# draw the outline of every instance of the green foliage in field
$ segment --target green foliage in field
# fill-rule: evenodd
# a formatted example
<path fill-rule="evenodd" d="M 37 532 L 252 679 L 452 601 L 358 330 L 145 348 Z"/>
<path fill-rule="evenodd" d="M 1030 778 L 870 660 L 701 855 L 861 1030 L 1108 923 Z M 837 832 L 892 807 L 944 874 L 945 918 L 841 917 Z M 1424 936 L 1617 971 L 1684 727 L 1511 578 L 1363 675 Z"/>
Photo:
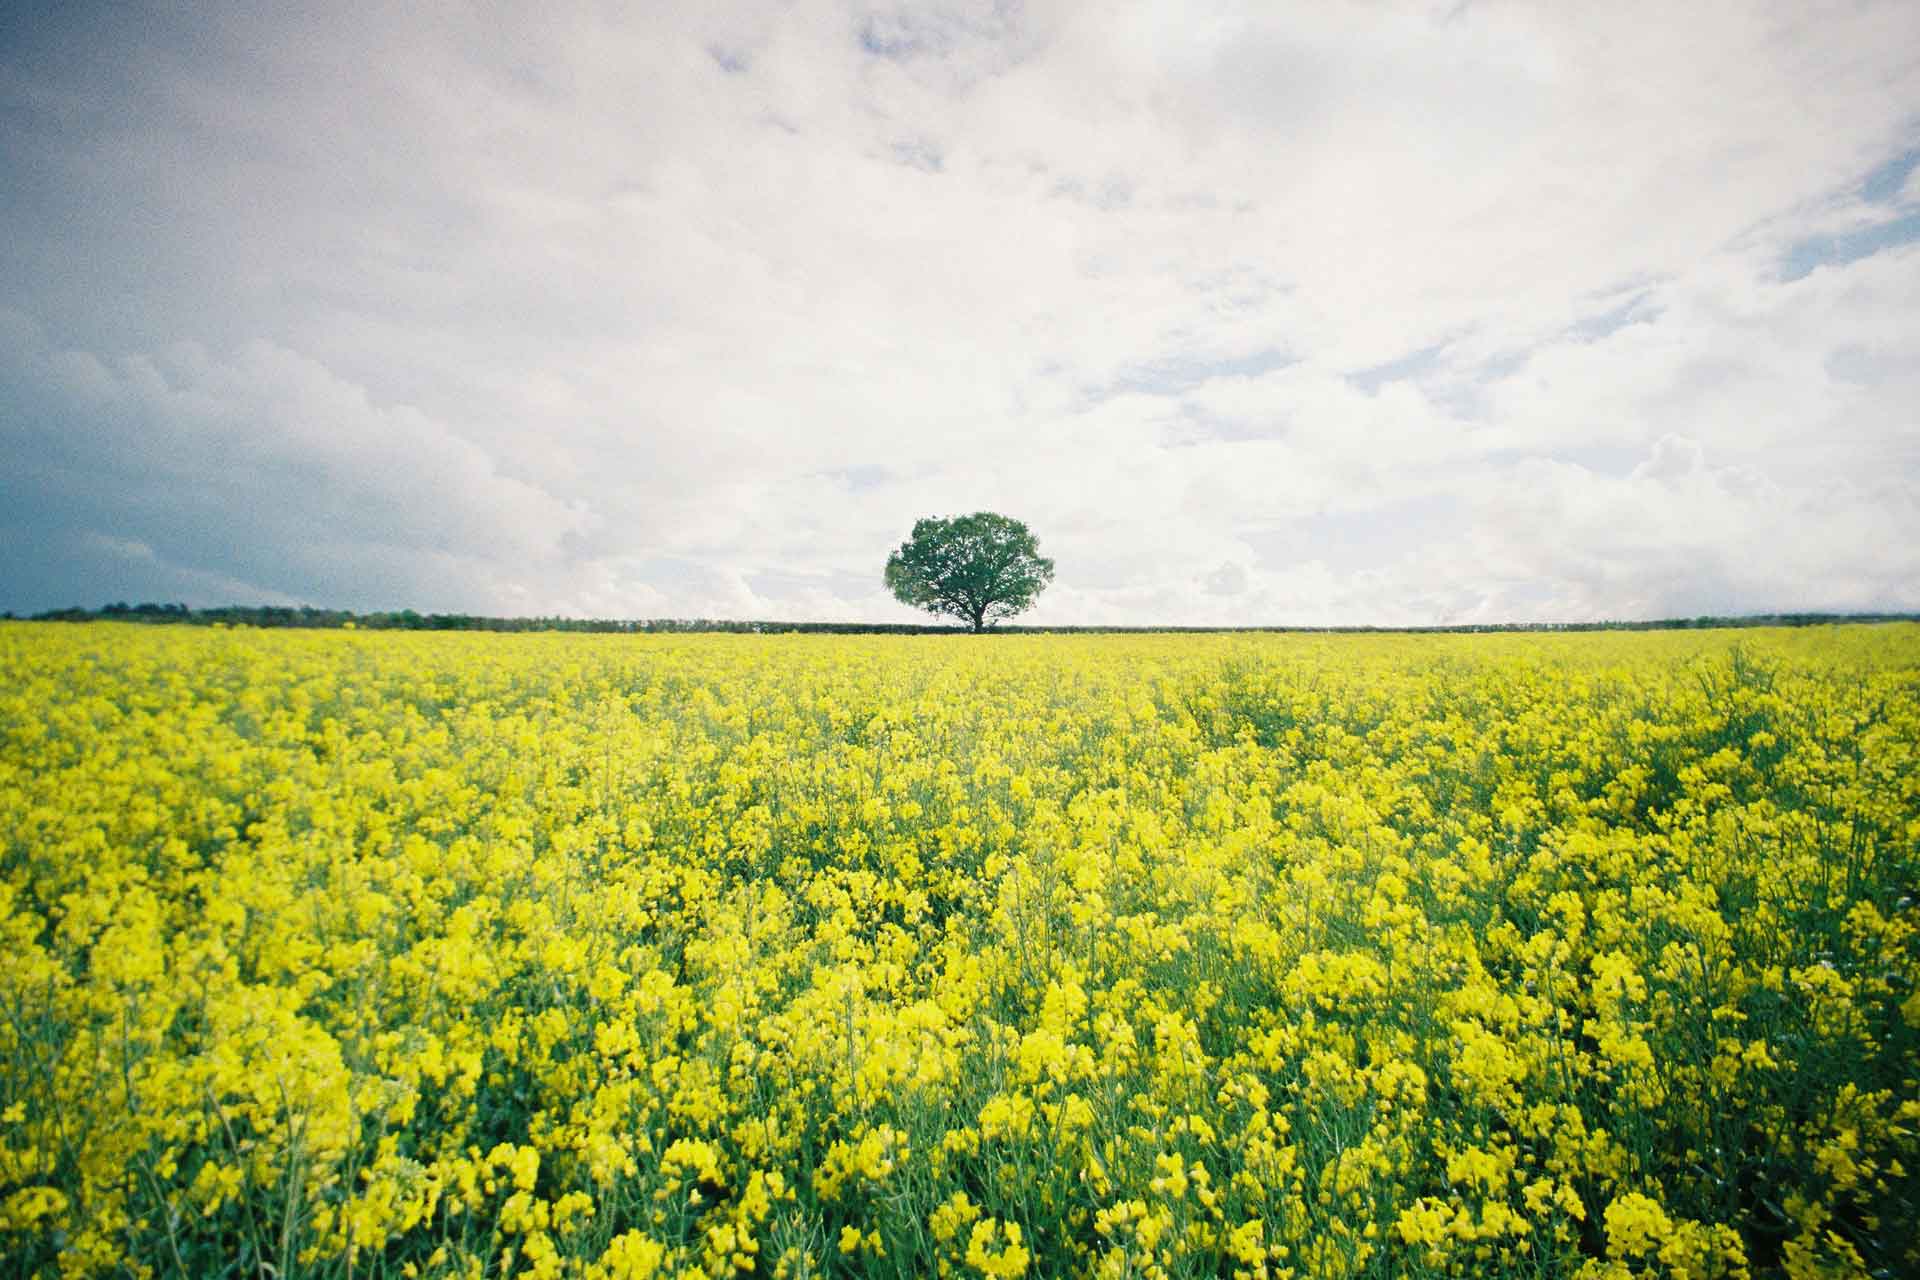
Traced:
<path fill-rule="evenodd" d="M 1872 1276 L 1920 1270 L 1920 908 L 1920 627 L 1531 637 L 496 637 L 0 623 L 0 1275 L 545 1276 Z"/>

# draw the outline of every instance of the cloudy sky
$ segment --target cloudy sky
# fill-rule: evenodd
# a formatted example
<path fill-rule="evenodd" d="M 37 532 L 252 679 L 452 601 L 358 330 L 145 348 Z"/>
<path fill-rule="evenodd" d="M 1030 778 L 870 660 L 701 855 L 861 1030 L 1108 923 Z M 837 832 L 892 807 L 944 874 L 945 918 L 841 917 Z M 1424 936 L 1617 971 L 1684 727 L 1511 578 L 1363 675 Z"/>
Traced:
<path fill-rule="evenodd" d="M 1905 1 L 1684 4 L 856 3 L 149 5 L 14 0 L 0 10 L 0 600 L 15 612 L 120 599 L 284 603 L 516 614 L 909 620 L 881 587 L 882 563 L 917 516 L 991 509 L 1026 519 L 1059 569 L 1031 622 L 1406 623 L 1649 617 L 1794 609 L 1920 609 L 1920 5 Z"/>

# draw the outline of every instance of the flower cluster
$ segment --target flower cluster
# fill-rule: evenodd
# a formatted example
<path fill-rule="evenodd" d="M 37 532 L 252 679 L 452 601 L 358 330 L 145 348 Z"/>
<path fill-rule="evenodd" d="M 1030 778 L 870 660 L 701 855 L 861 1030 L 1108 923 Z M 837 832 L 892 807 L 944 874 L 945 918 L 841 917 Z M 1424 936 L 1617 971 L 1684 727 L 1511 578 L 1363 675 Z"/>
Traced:
<path fill-rule="evenodd" d="M 723 637 L 297 633 L 0 623 L 0 1275 L 731 1276 L 1710 1276 L 1914 1274 L 1920 1260 L 1920 627 L 1536 636 Z"/>

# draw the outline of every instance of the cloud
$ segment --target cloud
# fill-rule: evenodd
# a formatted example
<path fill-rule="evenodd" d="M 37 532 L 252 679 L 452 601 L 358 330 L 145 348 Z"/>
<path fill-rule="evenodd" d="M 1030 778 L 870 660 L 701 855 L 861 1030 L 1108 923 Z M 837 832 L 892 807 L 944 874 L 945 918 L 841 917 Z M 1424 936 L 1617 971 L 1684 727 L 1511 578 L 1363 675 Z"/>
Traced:
<path fill-rule="evenodd" d="M 221 589 L 258 595 L 261 585 L 282 579 L 365 598 L 355 573 L 383 587 L 445 596 L 494 576 L 536 571 L 561 557 L 567 539 L 586 527 L 584 510 L 501 473 L 485 452 L 411 406 L 380 405 L 315 362 L 260 340 L 222 359 L 192 344 L 106 361 L 89 353 L 53 348 L 23 316 L 0 314 L 0 429 L 21 476 L 10 505 L 21 523 L 86 528 L 75 549 L 121 562 L 162 566 L 201 603 Z M 235 575 L 204 568 L 231 565 Z"/>
<path fill-rule="evenodd" d="M 1224 562 L 1204 578 L 1204 587 L 1209 594 L 1217 596 L 1232 596 L 1240 594 L 1247 589 L 1248 575 L 1245 566 L 1230 561 Z"/>
<path fill-rule="evenodd" d="M 1478 532 L 1482 555 L 1511 581 L 1554 586 L 1548 606 L 1566 616 L 1657 617 L 1784 610 L 1920 609 L 1920 554 L 1913 550 L 1920 532 L 1920 504 L 1909 487 L 1866 488 L 1842 481 L 1788 488 L 1752 468 L 1711 466 L 1699 442 L 1670 434 L 1657 441 L 1645 460 L 1624 477 L 1603 475 L 1572 464 L 1534 460 L 1516 469 L 1511 486 L 1488 500 Z"/>
<path fill-rule="evenodd" d="M 42 608 L 112 587 L 499 612 L 908 618 L 878 587 L 879 564 L 918 515 L 996 508 L 1027 518 L 1062 568 L 1033 618 L 1058 621 L 1428 621 L 1762 601 L 1905 600 L 1902 555 L 1873 542 L 1910 530 L 1920 346 L 1911 136 L 1920 115 L 1920 16 L 1906 3 L 1653 10 L 1393 4 L 1353 14 L 1222 5 L 800 3 L 607 12 L 561 4 L 481 30 L 423 10 L 369 4 L 312 16 L 248 6 L 73 11 L 20 25 L 0 58 L 3 345 L 10 530 L 33 537 L 40 564 L 0 578 L 0 606 Z M 1725 487 L 1758 476 L 1800 533 L 1754 541 L 1762 507 Z M 1605 513 L 1637 513 L 1680 547 L 1612 535 Z M 1635 470 L 1680 466 L 1669 437 L 1699 449 L 1690 489 Z M 1530 484 L 1564 502 L 1580 544 L 1554 534 Z M 1660 500 L 1709 515 L 1662 522 L 1641 509 Z M 85 534 L 152 549 L 146 569 Z"/>

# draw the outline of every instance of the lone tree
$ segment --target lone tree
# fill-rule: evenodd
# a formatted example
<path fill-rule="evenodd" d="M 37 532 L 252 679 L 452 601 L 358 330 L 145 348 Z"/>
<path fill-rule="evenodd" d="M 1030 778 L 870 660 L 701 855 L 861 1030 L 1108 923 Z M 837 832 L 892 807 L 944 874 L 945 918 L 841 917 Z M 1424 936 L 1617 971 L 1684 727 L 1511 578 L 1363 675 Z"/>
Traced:
<path fill-rule="evenodd" d="M 890 555 L 885 569 L 885 584 L 902 603 L 966 621 L 977 634 L 993 623 L 1025 611 L 1053 577 L 1054 562 L 1039 555 L 1035 537 L 1022 522 L 998 514 L 984 512 L 949 519 L 927 518 L 916 521 L 910 538 Z"/>

